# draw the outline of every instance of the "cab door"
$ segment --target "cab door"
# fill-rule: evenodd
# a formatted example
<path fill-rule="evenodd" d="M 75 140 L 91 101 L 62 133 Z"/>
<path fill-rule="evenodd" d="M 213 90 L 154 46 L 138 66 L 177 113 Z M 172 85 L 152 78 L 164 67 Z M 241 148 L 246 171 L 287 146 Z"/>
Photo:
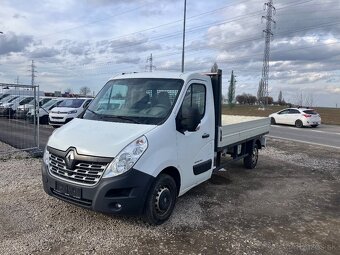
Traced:
<path fill-rule="evenodd" d="M 176 130 L 177 148 L 179 168 L 181 169 L 182 193 L 211 177 L 213 164 L 214 150 L 214 113 L 212 97 L 212 88 L 207 86 L 203 81 L 192 81 L 187 89 L 180 109 L 176 118 L 176 122 L 180 121 L 182 113 L 189 109 L 199 110 L 199 124 L 193 131 L 180 130 L 179 125 L 176 124 Z"/>

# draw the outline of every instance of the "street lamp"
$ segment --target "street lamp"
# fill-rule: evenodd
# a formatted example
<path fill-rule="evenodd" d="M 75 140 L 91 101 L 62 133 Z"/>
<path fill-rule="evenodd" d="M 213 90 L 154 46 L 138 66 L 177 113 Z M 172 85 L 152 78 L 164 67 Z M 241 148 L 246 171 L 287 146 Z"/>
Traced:
<path fill-rule="evenodd" d="M 184 0 L 184 13 L 183 28 L 183 38 L 182 53 L 182 64 L 181 71 L 184 72 L 184 56 L 185 40 L 185 35 L 186 19 L 186 0 Z"/>

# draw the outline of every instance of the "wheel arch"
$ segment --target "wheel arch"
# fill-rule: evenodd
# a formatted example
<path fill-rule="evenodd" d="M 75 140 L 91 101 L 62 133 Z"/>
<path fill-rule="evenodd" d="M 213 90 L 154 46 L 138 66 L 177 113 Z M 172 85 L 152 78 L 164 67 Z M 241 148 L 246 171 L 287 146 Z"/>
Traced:
<path fill-rule="evenodd" d="M 162 170 L 158 175 L 159 176 L 161 174 L 166 174 L 172 177 L 175 181 L 177 189 L 177 195 L 179 194 L 181 185 L 181 178 L 180 173 L 177 168 L 173 167 L 174 166 L 169 166 Z"/>

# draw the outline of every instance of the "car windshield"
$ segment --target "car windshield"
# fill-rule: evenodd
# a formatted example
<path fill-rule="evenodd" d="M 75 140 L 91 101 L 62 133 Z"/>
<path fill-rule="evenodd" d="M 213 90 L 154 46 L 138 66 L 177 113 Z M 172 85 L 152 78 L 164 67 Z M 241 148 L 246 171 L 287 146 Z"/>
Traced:
<path fill-rule="evenodd" d="M 19 97 L 20 96 L 15 96 L 8 101 L 6 102 L 10 103 Z"/>
<path fill-rule="evenodd" d="M 67 99 L 65 100 L 58 106 L 61 107 L 73 108 L 77 108 L 81 107 L 81 106 L 85 100 L 86 99 Z"/>
<path fill-rule="evenodd" d="M 170 113 L 176 101 L 183 84 L 183 80 L 177 79 L 142 78 L 141 78 L 136 78 L 132 79 L 120 79 L 109 81 L 100 92 L 90 105 L 83 117 L 85 119 L 93 119 L 105 121 L 120 122 L 142 123 L 145 124 L 159 124 L 166 120 Z"/>
<path fill-rule="evenodd" d="M 2 94 L 0 97 L 0 101 L 5 98 L 11 95 L 9 94 Z"/>
<path fill-rule="evenodd" d="M 32 97 L 25 97 L 27 98 L 23 98 L 19 103 L 19 105 L 23 105 L 27 104 L 31 101 L 35 99 Z"/>
<path fill-rule="evenodd" d="M 319 114 L 314 110 L 304 110 L 303 112 L 307 114 L 315 115 Z"/>
<path fill-rule="evenodd" d="M 51 100 L 47 102 L 40 107 L 44 108 L 47 108 L 55 104 L 58 100 L 56 99 L 51 99 Z"/>

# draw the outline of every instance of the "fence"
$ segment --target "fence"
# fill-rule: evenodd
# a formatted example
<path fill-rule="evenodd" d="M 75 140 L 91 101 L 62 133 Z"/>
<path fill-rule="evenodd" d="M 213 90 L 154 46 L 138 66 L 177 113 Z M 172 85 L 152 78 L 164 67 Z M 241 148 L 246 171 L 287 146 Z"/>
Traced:
<path fill-rule="evenodd" d="M 39 151 L 40 147 L 39 134 L 39 119 L 38 115 L 39 107 L 39 85 L 34 85 L 12 84 L 0 83 L 0 141 L 14 147 L 14 151 L 22 150 L 29 151 Z M 2 146 L 0 146 L 0 154 L 12 152 Z"/>

